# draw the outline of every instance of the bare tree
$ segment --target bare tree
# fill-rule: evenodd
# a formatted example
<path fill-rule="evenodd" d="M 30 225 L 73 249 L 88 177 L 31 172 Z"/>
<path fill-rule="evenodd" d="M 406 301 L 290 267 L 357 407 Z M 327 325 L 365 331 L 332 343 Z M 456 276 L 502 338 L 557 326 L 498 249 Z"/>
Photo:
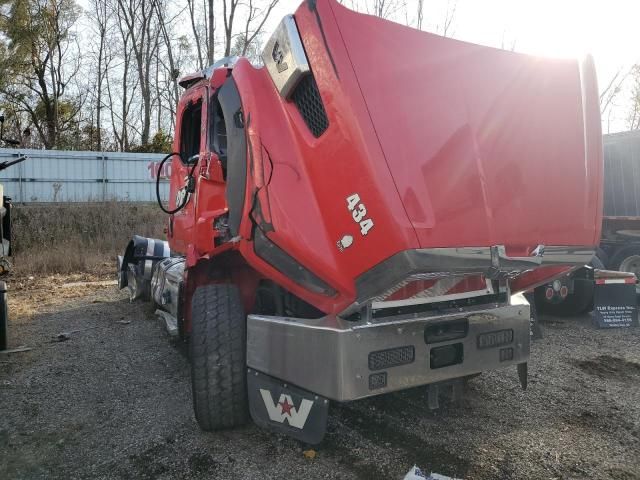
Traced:
<path fill-rule="evenodd" d="M 370 14 L 381 18 L 388 19 L 394 16 L 402 9 L 406 7 L 406 2 L 402 0 L 372 0 L 371 2 L 365 1 L 365 11 Z"/>
<path fill-rule="evenodd" d="M 504 29 L 502 35 L 500 48 L 504 50 L 515 51 L 517 43 L 517 41 L 515 38 L 509 41 L 507 39 L 507 33 L 506 29 Z"/>
<path fill-rule="evenodd" d="M 115 0 L 111 7 L 111 12 L 118 18 L 116 23 L 120 34 L 120 44 L 117 48 L 121 62 L 118 66 L 117 70 L 120 75 L 120 106 L 118 111 L 115 106 L 117 98 L 116 93 L 112 87 L 109 75 L 106 76 L 112 127 L 114 136 L 120 150 L 125 151 L 129 150 L 130 146 L 130 139 L 129 128 L 131 124 L 130 119 L 130 112 L 135 93 L 138 87 L 139 79 L 131 79 L 130 71 L 133 56 L 132 37 L 132 33 L 125 25 L 123 18 L 123 12 L 120 7 L 119 0 Z"/>
<path fill-rule="evenodd" d="M 455 17 L 457 6 L 457 0 L 448 0 L 444 19 L 441 28 L 440 32 L 442 36 L 447 37 L 453 34 L 453 24 Z"/>
<path fill-rule="evenodd" d="M 108 54 L 107 41 L 108 31 L 110 27 L 110 12 L 108 7 L 108 3 L 103 0 L 92 0 L 90 7 L 91 9 L 91 17 L 94 22 L 95 34 L 94 40 L 97 39 L 97 59 L 96 82 L 95 103 L 96 149 L 102 151 L 102 120 L 103 98 L 103 89 L 107 72 L 111 59 Z"/>
<path fill-rule="evenodd" d="M 242 48 L 238 55 L 242 56 L 246 56 L 249 49 L 262 31 L 265 24 L 273 10 L 279 2 L 279 0 L 268 0 L 265 6 L 261 8 L 256 0 L 248 0 L 247 7 L 248 11 L 246 15 L 245 26 L 241 39 L 242 44 Z"/>
<path fill-rule="evenodd" d="M 434 25 L 434 31 L 445 37 L 452 35 L 457 7 L 457 0 L 447 0 L 446 8 L 441 23 Z M 419 30 L 423 30 L 424 25 L 425 7 L 424 0 L 417 0 L 416 4 L 415 27 Z M 386 3 L 385 8 L 389 8 L 390 2 L 392 0 L 373 0 L 374 6 Z M 378 15 L 377 11 L 375 14 L 384 18 L 388 18 L 388 15 Z M 408 25 L 414 25 L 411 21 L 407 20 L 405 23 Z M 406 5 L 400 4 L 396 9 Z"/>
<path fill-rule="evenodd" d="M 224 57 L 230 56 L 232 46 L 232 42 L 234 23 L 237 8 L 240 3 L 240 0 L 222 0 L 223 10 L 224 32 L 224 42 L 225 44 Z"/>
<path fill-rule="evenodd" d="M 159 45 L 160 30 L 151 0 L 118 0 L 118 4 L 125 27 L 131 38 L 131 43 L 136 64 L 141 95 L 141 114 L 142 120 L 141 141 L 142 145 L 148 144 L 150 136 L 152 99 L 152 63 Z"/>
<path fill-rule="evenodd" d="M 215 34 L 214 11 L 214 4 L 213 0 L 208 0 L 208 24 L 207 33 L 208 31 L 207 40 L 207 57 L 209 65 L 211 65 L 214 63 L 215 55 Z M 233 22 L 233 14 L 231 17 L 231 25 Z M 226 0 L 223 0 L 225 7 L 226 5 Z M 226 18 L 225 20 L 225 27 L 226 25 Z"/>
<path fill-rule="evenodd" d="M 417 5 L 417 16 L 416 27 L 418 30 L 422 30 L 423 15 L 424 5 L 424 0 L 418 0 Z"/>
<path fill-rule="evenodd" d="M 164 5 L 161 6 L 161 0 L 151 0 L 155 8 L 161 33 L 164 41 L 165 52 L 167 56 L 169 76 L 172 80 L 173 96 L 173 102 L 177 104 L 179 98 L 178 83 L 179 71 L 174 60 L 173 47 L 172 49 L 173 42 L 169 32 L 169 27 L 173 20 L 165 20 L 164 14 L 162 13 L 164 9 Z M 160 63 L 159 54 L 158 56 L 158 60 Z M 158 91 L 158 96 L 160 95 Z"/>
<path fill-rule="evenodd" d="M 618 69 L 612 77 L 605 88 L 600 92 L 600 107 L 602 116 L 612 104 L 615 99 L 620 92 L 624 83 L 633 71 L 633 67 L 625 72 L 622 68 Z"/>
<path fill-rule="evenodd" d="M 627 126 L 628 130 L 636 130 L 640 129 L 640 64 L 635 64 L 630 73 L 632 77 L 633 81 L 631 88 L 631 104 L 629 108 L 628 121 Z"/>
<path fill-rule="evenodd" d="M 199 32 L 196 20 L 196 7 L 195 0 L 187 0 L 187 4 L 189 15 L 190 23 L 195 44 L 196 45 L 198 65 L 200 69 L 204 69 L 204 63 L 202 51 L 200 30 Z M 214 4 L 211 2 L 208 4 L 212 6 Z M 213 35 L 210 36 L 213 38 Z M 208 49 L 208 43 L 207 46 Z"/>

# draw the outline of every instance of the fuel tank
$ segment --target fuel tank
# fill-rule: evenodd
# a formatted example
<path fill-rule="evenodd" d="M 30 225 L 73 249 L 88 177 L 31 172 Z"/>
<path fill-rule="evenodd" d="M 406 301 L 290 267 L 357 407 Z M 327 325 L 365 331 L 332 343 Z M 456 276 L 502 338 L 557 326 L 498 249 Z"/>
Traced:
<path fill-rule="evenodd" d="M 292 16 L 286 18 L 266 46 L 263 54 L 264 68 L 257 70 L 241 60 L 232 72 L 240 93 L 246 118 L 254 188 L 248 195 L 247 215 L 264 238 L 329 289 L 311 291 L 293 286 L 295 292 L 325 311 L 336 311 L 377 298 L 409 275 L 423 275 L 422 279 L 472 274 L 511 278 L 521 291 L 569 267 L 588 262 L 600 236 L 602 208 L 602 146 L 597 85 L 593 61 L 548 59 L 476 45 L 442 37 L 349 10 L 333 0 L 305 1 Z"/>

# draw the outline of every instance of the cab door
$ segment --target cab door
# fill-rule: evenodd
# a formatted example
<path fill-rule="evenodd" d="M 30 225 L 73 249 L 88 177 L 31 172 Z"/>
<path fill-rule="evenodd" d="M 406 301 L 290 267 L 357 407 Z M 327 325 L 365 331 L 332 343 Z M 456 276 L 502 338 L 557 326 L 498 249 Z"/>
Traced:
<path fill-rule="evenodd" d="M 207 152 L 207 85 L 193 87 L 183 95 L 178 105 L 178 121 L 176 127 L 173 150 L 180 153 L 172 158 L 169 205 L 171 210 L 175 209 L 186 201 L 184 207 L 170 216 L 168 234 L 169 243 L 172 250 L 186 255 L 188 249 L 188 245 L 193 242 L 193 231 L 195 219 L 197 196 L 195 192 L 189 194 L 187 185 L 193 170 L 194 187 L 198 174 L 198 165 L 200 158 L 204 158 Z"/>

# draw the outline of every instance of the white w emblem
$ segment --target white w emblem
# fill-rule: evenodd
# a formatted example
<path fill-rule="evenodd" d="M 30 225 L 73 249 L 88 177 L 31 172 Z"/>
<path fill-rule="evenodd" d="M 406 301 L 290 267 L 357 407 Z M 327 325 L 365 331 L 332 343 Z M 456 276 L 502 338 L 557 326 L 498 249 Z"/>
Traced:
<path fill-rule="evenodd" d="M 274 403 L 270 391 L 265 389 L 260 389 L 261 394 L 270 419 L 277 422 L 282 423 L 286 420 L 290 426 L 300 429 L 304 427 L 312 406 L 314 402 L 307 399 L 302 400 L 298 409 L 296 409 L 290 395 L 282 393 L 277 403 Z"/>

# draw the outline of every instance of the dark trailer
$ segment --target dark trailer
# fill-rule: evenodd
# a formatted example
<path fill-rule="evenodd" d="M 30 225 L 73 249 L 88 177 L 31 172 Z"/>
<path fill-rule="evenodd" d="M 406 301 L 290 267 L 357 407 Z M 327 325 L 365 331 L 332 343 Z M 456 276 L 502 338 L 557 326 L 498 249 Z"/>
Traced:
<path fill-rule="evenodd" d="M 603 221 L 601 239 L 597 254 L 590 264 L 590 268 L 582 268 L 563 278 L 537 288 L 535 294 L 536 304 L 540 311 L 558 315 L 574 315 L 592 310 L 594 289 L 593 269 L 602 269 L 633 273 L 640 279 L 640 130 L 603 135 L 604 161 L 604 178 Z"/>
<path fill-rule="evenodd" d="M 640 253 L 640 130 L 604 135 L 603 140 L 605 165 L 604 170 L 604 193 L 602 246 L 608 256 L 606 265 L 616 269 L 627 258 L 629 253 L 635 252 Z"/>

